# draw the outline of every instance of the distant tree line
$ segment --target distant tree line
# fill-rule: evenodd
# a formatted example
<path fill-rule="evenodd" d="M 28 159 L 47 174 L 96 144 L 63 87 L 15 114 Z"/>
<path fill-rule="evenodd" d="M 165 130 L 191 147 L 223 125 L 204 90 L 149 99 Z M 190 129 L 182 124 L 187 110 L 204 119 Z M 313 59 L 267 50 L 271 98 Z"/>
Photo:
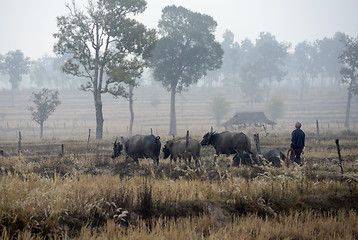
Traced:
<path fill-rule="evenodd" d="M 18 87 L 23 75 L 28 74 L 32 82 L 38 87 L 57 88 L 77 88 L 92 92 L 96 115 L 96 138 L 101 140 L 103 133 L 102 94 L 109 94 L 115 97 L 129 98 L 131 117 L 131 130 L 134 121 L 133 102 L 134 87 L 139 86 L 139 81 L 145 69 L 151 68 L 153 80 L 158 82 L 171 93 L 169 134 L 176 134 L 175 95 L 200 80 L 205 86 L 223 86 L 230 90 L 239 90 L 251 105 L 260 102 L 269 102 L 272 86 L 286 81 L 293 85 L 302 99 L 304 95 L 304 90 L 308 84 L 334 85 L 340 82 L 348 84 L 347 119 L 349 118 L 350 103 L 352 96 L 357 95 L 357 39 L 338 32 L 331 38 L 326 37 L 312 42 L 305 41 L 298 43 L 292 50 L 292 43 L 279 42 L 272 33 L 262 32 L 254 42 L 248 39 L 237 42 L 233 33 L 228 30 L 224 33 L 222 43 L 217 42 L 214 35 L 217 24 L 212 17 L 175 6 L 164 7 L 157 29 L 150 29 L 131 17 L 141 13 L 146 9 L 146 0 L 97 0 L 89 3 L 85 10 L 79 9 L 74 2 L 68 6 L 69 14 L 57 17 L 58 30 L 54 35 L 56 41 L 54 47 L 55 57 L 45 56 L 40 59 L 30 61 L 20 50 L 12 51 L 0 57 L 0 73 L 7 76 L 12 86 L 13 92 Z M 218 124 L 221 119 L 216 119 Z"/>
<path fill-rule="evenodd" d="M 223 86 L 241 90 L 249 103 L 253 104 L 258 102 L 267 101 L 270 93 L 273 82 L 279 83 L 284 80 L 294 84 L 299 91 L 300 98 L 303 98 L 303 91 L 306 85 L 315 83 L 322 86 L 329 85 L 334 85 L 338 83 L 341 77 L 340 72 L 342 65 L 339 58 L 345 48 L 346 39 L 349 38 L 345 34 L 338 32 L 331 38 L 326 37 L 320 40 L 313 42 L 303 41 L 294 46 L 292 53 L 288 50 L 292 47 L 290 43 L 280 42 L 276 40 L 275 36 L 270 33 L 262 32 L 254 42 L 246 38 L 240 42 L 234 41 L 234 34 L 228 30 L 223 35 L 223 41 L 221 45 L 224 51 L 223 64 L 220 69 L 207 75 L 203 81 L 206 86 L 217 85 L 218 81 Z"/>

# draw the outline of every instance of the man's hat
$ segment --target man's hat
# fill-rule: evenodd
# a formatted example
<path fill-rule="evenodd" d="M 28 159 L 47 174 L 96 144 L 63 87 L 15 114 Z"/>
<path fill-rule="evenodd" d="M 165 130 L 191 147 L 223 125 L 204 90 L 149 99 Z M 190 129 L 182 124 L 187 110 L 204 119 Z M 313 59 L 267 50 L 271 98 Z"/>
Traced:
<path fill-rule="evenodd" d="M 297 121 L 295 125 L 296 128 L 299 128 L 303 125 L 301 123 Z"/>

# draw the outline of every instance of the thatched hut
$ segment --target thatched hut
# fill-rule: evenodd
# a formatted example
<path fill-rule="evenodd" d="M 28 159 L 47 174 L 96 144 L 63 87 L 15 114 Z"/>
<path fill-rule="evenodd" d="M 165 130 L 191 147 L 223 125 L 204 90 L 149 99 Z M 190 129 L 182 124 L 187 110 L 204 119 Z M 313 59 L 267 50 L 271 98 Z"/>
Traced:
<path fill-rule="evenodd" d="M 264 112 L 238 112 L 230 119 L 221 125 L 224 126 L 226 130 L 233 129 L 241 129 L 250 126 L 262 127 L 264 125 L 271 125 L 272 127 L 277 124 L 275 122 L 270 120 L 265 116 Z"/>

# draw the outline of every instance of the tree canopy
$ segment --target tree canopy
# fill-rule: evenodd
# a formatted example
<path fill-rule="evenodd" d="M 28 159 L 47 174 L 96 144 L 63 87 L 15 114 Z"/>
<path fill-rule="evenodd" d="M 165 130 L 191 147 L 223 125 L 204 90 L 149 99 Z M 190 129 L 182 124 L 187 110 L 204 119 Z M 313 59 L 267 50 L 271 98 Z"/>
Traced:
<path fill-rule="evenodd" d="M 166 89 L 171 92 L 171 104 L 170 127 L 169 134 L 176 134 L 175 99 L 175 94 L 195 83 L 209 71 L 220 68 L 222 63 L 223 50 L 220 45 L 215 39 L 214 33 L 217 25 L 213 18 L 207 15 L 193 12 L 183 7 L 173 6 L 166 6 L 162 11 L 162 15 L 158 25 L 159 33 L 162 37 L 158 41 L 156 47 L 153 52 L 153 56 L 150 60 L 150 65 L 153 69 L 153 75 L 156 80 L 161 82 Z"/>
<path fill-rule="evenodd" d="M 9 80 L 11 84 L 13 89 L 17 89 L 22 79 L 22 75 L 28 73 L 30 64 L 30 61 L 28 57 L 25 57 L 21 50 L 16 50 L 14 51 L 9 51 L 5 56 L 1 65 L 1 71 L 8 75 L 9 76 Z"/>
<path fill-rule="evenodd" d="M 339 57 L 340 61 L 343 65 L 340 71 L 342 77 L 341 82 L 348 85 L 348 94 L 346 114 L 345 125 L 347 127 L 349 127 L 349 121 L 350 109 L 351 99 L 353 95 L 358 95 L 358 38 L 347 37 L 344 39 L 345 43 L 345 48 Z"/>
<path fill-rule="evenodd" d="M 125 96 L 127 95 L 124 84 L 128 84 L 141 75 L 145 64 L 145 60 L 150 54 L 156 39 L 156 34 L 155 30 L 148 29 L 142 24 L 130 17 L 142 13 L 146 8 L 146 1 L 142 0 L 99 0 L 95 1 L 89 0 L 86 11 L 80 10 L 75 3 L 68 5 L 69 14 L 57 18 L 58 31 L 54 36 L 57 40 L 53 50 L 60 55 L 69 54 L 73 55 L 62 66 L 63 71 L 74 76 L 81 77 L 88 79 L 87 83 L 80 88 L 85 91 L 91 91 L 94 96 L 97 128 L 96 129 L 96 139 L 102 139 L 103 131 L 103 120 L 101 94 L 108 93 L 116 97 Z"/>
<path fill-rule="evenodd" d="M 50 115 L 54 112 L 56 108 L 60 103 L 58 96 L 58 92 L 56 91 L 45 88 L 44 88 L 39 92 L 37 93 L 33 92 L 31 97 L 30 100 L 35 106 L 29 106 L 28 108 L 32 113 L 32 118 L 36 123 L 40 124 L 40 138 L 42 138 L 43 134 L 43 125 Z"/>
<path fill-rule="evenodd" d="M 9 82 L 11 83 L 12 93 L 12 99 L 11 97 L 12 106 L 14 103 L 14 92 L 17 88 L 18 90 L 19 85 L 22 80 L 22 75 L 26 74 L 29 72 L 30 62 L 29 58 L 24 56 L 24 55 L 21 50 L 16 50 L 14 51 L 10 51 L 1 59 L 0 68 L 1 71 L 9 76 Z"/>

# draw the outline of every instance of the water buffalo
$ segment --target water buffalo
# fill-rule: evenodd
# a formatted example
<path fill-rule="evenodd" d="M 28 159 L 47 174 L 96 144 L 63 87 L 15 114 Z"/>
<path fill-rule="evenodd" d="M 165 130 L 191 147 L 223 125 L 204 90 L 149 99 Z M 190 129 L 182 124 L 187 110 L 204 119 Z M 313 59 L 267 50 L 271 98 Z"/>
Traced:
<path fill-rule="evenodd" d="M 278 149 L 263 149 L 262 152 L 263 157 L 269 162 L 272 163 L 273 166 L 278 167 L 282 167 L 281 160 L 285 161 L 286 157 L 284 153 L 283 153 Z"/>
<path fill-rule="evenodd" d="M 282 167 L 281 160 L 285 161 L 286 157 L 279 149 L 262 149 L 260 155 L 256 154 L 254 154 L 250 155 L 246 153 L 242 154 L 242 156 L 235 155 L 233 159 L 235 165 L 236 163 L 238 166 L 241 160 L 241 164 L 246 165 L 252 165 L 254 161 L 254 163 L 261 165 L 263 164 L 263 160 L 266 160 L 267 163 L 271 163 L 273 167 Z M 262 153 L 262 158 L 261 156 Z"/>
<path fill-rule="evenodd" d="M 119 156 L 120 155 L 123 148 L 123 146 L 120 142 L 116 142 L 118 141 L 118 139 L 117 137 L 114 143 L 113 152 L 113 153 L 111 157 L 113 159 Z"/>
<path fill-rule="evenodd" d="M 249 154 L 252 154 L 251 149 L 251 143 L 249 138 L 245 134 L 241 132 L 237 133 L 226 131 L 219 133 L 213 132 L 209 132 L 204 135 L 200 145 L 211 145 L 215 148 L 216 152 L 215 161 L 217 156 L 221 154 L 225 154 L 228 156 L 231 154 L 238 154 L 239 158 L 242 158 L 243 151 Z"/>
<path fill-rule="evenodd" d="M 179 139 L 175 139 L 167 141 L 163 148 L 164 158 L 165 159 L 169 157 L 170 155 L 170 161 L 171 163 L 173 159 L 176 163 L 176 159 L 179 158 L 179 160 L 182 158 L 186 159 L 187 157 L 189 160 L 189 165 L 192 157 L 195 160 L 195 164 L 199 166 L 200 152 L 201 147 L 198 141 L 194 139 L 188 139 L 188 143 L 185 138 L 181 138 Z"/>
<path fill-rule="evenodd" d="M 138 159 L 139 158 L 149 158 L 153 159 L 154 163 L 159 164 L 159 157 L 161 146 L 160 138 L 159 136 L 149 135 L 134 135 L 124 142 L 126 152 L 128 156 L 132 158 L 135 162 L 139 164 Z"/>

